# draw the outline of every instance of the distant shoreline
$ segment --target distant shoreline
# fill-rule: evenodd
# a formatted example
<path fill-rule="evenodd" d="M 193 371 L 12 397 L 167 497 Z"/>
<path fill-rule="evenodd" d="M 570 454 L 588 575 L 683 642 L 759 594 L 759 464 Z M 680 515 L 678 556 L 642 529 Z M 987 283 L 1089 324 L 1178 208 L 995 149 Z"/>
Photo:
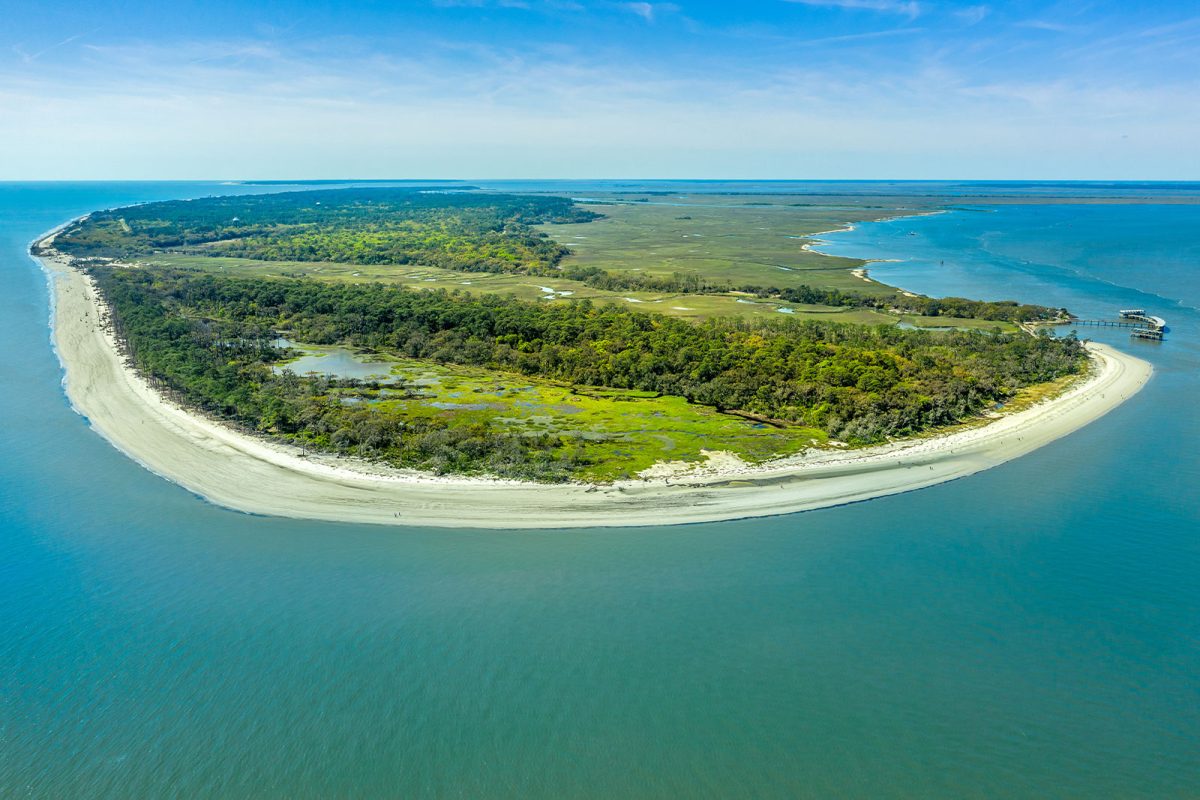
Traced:
<path fill-rule="evenodd" d="M 872 223 L 889 222 L 950 213 L 951 209 L 935 209 L 933 210 L 915 210 L 910 213 L 845 224 L 837 228 L 817 232 L 804 237 L 807 241 L 801 246 L 802 250 L 826 257 L 857 260 L 863 262 L 864 266 L 849 270 L 853 276 L 867 283 L 894 290 L 908 297 L 918 297 L 919 295 L 901 287 L 883 283 L 869 276 L 870 265 L 878 263 L 894 263 L 898 259 L 876 258 L 865 258 L 840 256 L 818 249 L 831 243 L 818 237 L 826 235 L 848 233 L 857 230 L 858 225 L 868 222 Z"/>
<path fill-rule="evenodd" d="M 849 503 L 922 488 L 969 475 L 1026 454 L 1099 418 L 1138 392 L 1152 374 L 1149 363 L 1101 344 L 1089 344 L 1092 372 L 1061 395 L 1024 410 L 1003 414 L 989 423 L 861 450 L 808 452 L 755 467 L 723 464 L 715 458 L 709 468 L 672 476 L 596 486 L 577 484 L 552 485 L 484 478 L 434 476 L 323 454 L 315 454 L 238 431 L 169 402 L 126 363 L 105 323 L 106 311 L 89 277 L 60 255 L 37 256 L 51 283 L 52 336 L 65 373 L 64 387 L 74 409 L 113 445 L 150 470 L 219 505 L 245 512 L 296 518 L 397 525 L 498 529 L 656 526 L 777 515 Z M 69 221 L 39 238 L 33 248 L 48 246 Z"/>

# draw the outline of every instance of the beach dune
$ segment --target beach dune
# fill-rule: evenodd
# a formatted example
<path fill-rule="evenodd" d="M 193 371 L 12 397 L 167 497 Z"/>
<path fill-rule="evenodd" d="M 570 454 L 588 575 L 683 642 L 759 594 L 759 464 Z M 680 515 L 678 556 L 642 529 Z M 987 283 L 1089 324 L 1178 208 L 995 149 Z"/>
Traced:
<path fill-rule="evenodd" d="M 240 511 L 296 518 L 401 525 L 504 529 L 666 525 L 774 515 L 838 505 L 922 488 L 976 473 L 1030 452 L 1097 419 L 1138 392 L 1152 374 L 1149 363 L 1101 344 L 1088 344 L 1094 364 L 1091 374 L 1059 397 L 965 430 L 857 451 L 807 453 L 759 468 L 717 468 L 695 475 L 600 486 L 539 484 L 470 478 L 445 478 L 360 464 L 265 441 L 186 410 L 165 399 L 125 363 L 103 320 L 103 309 L 90 279 L 58 255 L 39 258 L 49 277 L 54 305 L 54 342 L 65 372 L 64 387 L 74 408 L 113 445 L 149 469 L 216 504 Z"/>

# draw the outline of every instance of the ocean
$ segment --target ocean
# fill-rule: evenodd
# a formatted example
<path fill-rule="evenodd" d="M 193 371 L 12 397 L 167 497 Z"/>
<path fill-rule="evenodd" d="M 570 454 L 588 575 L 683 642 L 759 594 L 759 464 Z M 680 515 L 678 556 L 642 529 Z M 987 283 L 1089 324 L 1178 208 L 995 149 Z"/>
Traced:
<path fill-rule="evenodd" d="M 0 797 L 747 797 L 1191 797 L 1200 785 L 1200 348 L 1200 205 L 989 205 L 980 186 L 906 185 L 897 192 L 959 195 L 971 204 L 945 214 L 868 224 L 826 237 L 825 252 L 879 259 L 870 274 L 914 291 L 1065 305 L 1082 316 L 1110 316 L 1116 308 L 1144 307 L 1170 324 L 1163 343 L 1132 342 L 1123 330 L 1078 329 L 1153 362 L 1157 374 L 1140 394 L 1105 418 L 1039 451 L 981 474 L 914 493 L 786 517 L 651 529 L 502 532 L 338 525 L 249 516 L 212 506 L 141 468 L 106 444 L 68 405 L 50 340 L 46 280 L 25 250 L 37 233 L 92 209 L 150 200 L 280 188 L 198 183 L 0 184 L 0 341 L 5 342 L 0 405 Z M 1002 193 L 1197 193 L 1197 185 L 1006 186 Z"/>

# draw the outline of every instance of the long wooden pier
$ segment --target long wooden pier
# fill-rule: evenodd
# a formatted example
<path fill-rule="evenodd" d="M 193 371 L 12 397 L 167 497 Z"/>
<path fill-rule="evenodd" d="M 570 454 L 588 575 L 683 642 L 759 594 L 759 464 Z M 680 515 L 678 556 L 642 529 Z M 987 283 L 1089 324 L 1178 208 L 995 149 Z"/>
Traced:
<path fill-rule="evenodd" d="M 1131 337 L 1152 340 L 1163 341 L 1167 323 L 1163 318 L 1147 314 L 1144 309 L 1123 309 L 1118 312 L 1120 319 L 1116 320 L 1108 319 L 1069 319 L 1064 325 L 1131 328 Z"/>
<path fill-rule="evenodd" d="M 1130 328 L 1136 328 L 1141 327 L 1142 323 L 1137 322 L 1097 319 L 1071 319 L 1062 324 L 1077 326 L 1094 326 L 1107 327 Z"/>

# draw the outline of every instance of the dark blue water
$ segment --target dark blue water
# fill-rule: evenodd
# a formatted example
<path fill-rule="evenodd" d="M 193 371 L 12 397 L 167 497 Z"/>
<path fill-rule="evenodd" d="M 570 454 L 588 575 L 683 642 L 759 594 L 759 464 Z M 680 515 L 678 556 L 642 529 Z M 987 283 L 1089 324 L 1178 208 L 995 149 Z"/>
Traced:
<path fill-rule="evenodd" d="M 1157 310 L 1172 323 L 1168 342 L 1137 348 L 1158 370 L 1147 390 L 1109 416 L 1064 440 L 987 473 L 908 495 L 782 518 L 676 528 L 516 533 L 355 527 L 251 517 L 212 507 L 139 468 L 90 431 L 64 400 L 49 340 L 44 279 L 23 251 L 35 234 L 93 207 L 227 190 L 200 184 L 0 185 L 0 334 L 6 344 L 0 405 L 0 797 L 332 797 L 1191 797 L 1200 785 L 1200 503 L 1196 262 L 1200 215 L 1193 207 L 1058 207 L 1035 232 L 1031 207 L 908 221 L 889 257 L 965 259 L 945 285 L 1100 310 L 1135 302 Z M 1104 252 L 1068 237 L 1086 217 Z M 958 244 L 986 240 L 991 257 L 965 255 Z M 1118 260 L 1108 244 L 1142 257 Z"/>

